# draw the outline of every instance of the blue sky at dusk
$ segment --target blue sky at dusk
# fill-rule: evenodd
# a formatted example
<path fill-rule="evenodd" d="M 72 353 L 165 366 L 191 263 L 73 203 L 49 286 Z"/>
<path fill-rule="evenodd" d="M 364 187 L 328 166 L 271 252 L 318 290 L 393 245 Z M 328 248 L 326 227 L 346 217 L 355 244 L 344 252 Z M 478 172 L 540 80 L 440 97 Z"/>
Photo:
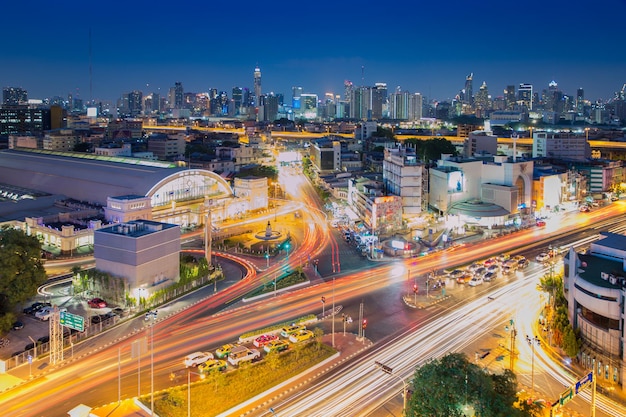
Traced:
<path fill-rule="evenodd" d="M 506 85 L 528 82 L 539 92 L 553 79 L 564 93 L 574 95 L 581 86 L 587 99 L 608 99 L 626 83 L 623 18 L 626 14 L 626 0 L 606 0 L 599 2 L 572 0 L 510 2 L 492 0 L 431 2 L 402 0 L 385 2 L 344 0 L 340 1 L 190 1 L 168 2 L 160 1 L 94 2 L 70 0 L 58 2 L 35 0 L 31 2 L 10 2 L 2 6 L 4 40 L 0 55 L 0 85 L 28 89 L 29 98 L 76 95 L 87 101 L 90 97 L 90 75 L 89 33 L 91 29 L 91 95 L 93 99 L 116 100 L 122 93 L 137 90 L 165 94 L 176 81 L 182 82 L 186 92 L 204 92 L 213 87 L 230 94 L 233 86 L 252 88 L 254 66 L 261 67 L 263 93 L 277 92 L 290 99 L 292 86 L 302 86 L 305 93 L 343 93 L 343 80 L 351 80 L 356 86 L 385 82 L 390 90 L 400 88 L 441 100 L 453 98 L 463 86 L 466 75 L 474 72 L 474 91 L 485 81 L 493 98 L 501 94 Z"/>

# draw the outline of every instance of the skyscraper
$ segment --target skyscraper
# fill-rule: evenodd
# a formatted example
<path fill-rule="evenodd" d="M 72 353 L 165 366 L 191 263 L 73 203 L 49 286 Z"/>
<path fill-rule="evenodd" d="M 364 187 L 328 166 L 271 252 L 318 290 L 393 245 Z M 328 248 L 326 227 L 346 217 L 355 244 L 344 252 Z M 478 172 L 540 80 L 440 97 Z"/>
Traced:
<path fill-rule="evenodd" d="M 27 102 L 27 91 L 21 88 L 15 87 L 7 87 L 3 89 L 3 104 L 8 105 L 14 105 L 23 104 Z"/>
<path fill-rule="evenodd" d="M 533 108 L 533 88 L 532 84 L 524 83 L 520 83 L 518 91 L 518 100 L 530 110 L 534 109 Z"/>
<path fill-rule="evenodd" d="M 584 92 L 583 88 L 579 88 L 577 89 L 576 102 L 576 111 L 579 113 L 583 113 L 584 109 Z"/>
<path fill-rule="evenodd" d="M 473 73 L 470 73 L 466 78 L 464 91 L 464 95 L 463 102 L 466 104 L 473 105 Z"/>
<path fill-rule="evenodd" d="M 387 83 L 376 83 L 371 92 L 370 98 L 371 102 L 370 109 L 371 111 L 370 118 L 376 120 L 382 119 L 385 112 L 387 112 Z"/>
<path fill-rule="evenodd" d="M 515 85 L 509 85 L 505 88 L 504 93 L 505 107 L 508 111 L 509 110 L 513 109 L 516 103 Z"/>
<path fill-rule="evenodd" d="M 254 82 L 255 106 L 259 107 L 261 92 L 262 94 L 261 85 L 261 71 L 257 64 L 255 68 L 254 73 Z"/>
<path fill-rule="evenodd" d="M 182 109 L 184 102 L 184 94 L 183 87 L 181 82 L 176 82 L 174 87 L 171 87 L 169 93 L 170 108 L 177 109 Z"/>

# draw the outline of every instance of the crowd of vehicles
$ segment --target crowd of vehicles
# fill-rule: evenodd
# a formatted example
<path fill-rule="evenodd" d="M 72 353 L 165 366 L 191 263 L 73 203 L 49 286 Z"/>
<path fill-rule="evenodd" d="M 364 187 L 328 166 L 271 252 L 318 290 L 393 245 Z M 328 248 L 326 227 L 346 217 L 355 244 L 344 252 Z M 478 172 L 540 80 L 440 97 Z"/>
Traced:
<path fill-rule="evenodd" d="M 529 265 L 528 259 L 521 255 L 512 256 L 506 255 L 499 255 L 501 256 L 489 258 L 483 261 L 478 261 L 473 263 L 465 268 L 460 268 L 453 270 L 448 273 L 448 277 L 460 284 L 467 284 L 470 286 L 477 286 L 487 282 L 492 282 L 500 276 L 510 275 L 516 271 L 524 269 Z"/>
<path fill-rule="evenodd" d="M 314 339 L 315 335 L 313 331 L 306 329 L 306 326 L 299 324 L 294 324 L 281 328 L 278 334 L 268 333 L 260 335 L 255 338 L 251 341 L 252 346 L 247 346 L 247 343 L 229 343 L 221 346 L 215 350 L 215 354 L 205 351 L 200 351 L 194 352 L 186 356 L 183 360 L 184 367 L 197 367 L 198 371 L 202 373 L 207 373 L 215 370 L 222 371 L 226 371 L 229 364 L 235 367 L 247 362 L 252 362 L 261 359 L 263 351 L 266 354 L 283 352 L 289 349 L 292 344 L 306 342 Z"/>

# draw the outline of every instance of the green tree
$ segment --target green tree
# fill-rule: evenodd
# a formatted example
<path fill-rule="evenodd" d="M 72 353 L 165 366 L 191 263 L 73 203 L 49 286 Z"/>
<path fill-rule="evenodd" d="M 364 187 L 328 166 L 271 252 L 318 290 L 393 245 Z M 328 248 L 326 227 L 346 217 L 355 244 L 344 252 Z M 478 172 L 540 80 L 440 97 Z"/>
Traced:
<path fill-rule="evenodd" d="M 414 376 L 414 391 L 407 405 L 406 417 L 460 417 L 466 414 L 466 408 L 473 408 L 474 412 L 482 417 L 513 417 L 532 416 L 533 414 L 515 407 L 516 398 L 516 376 L 508 370 L 500 374 L 491 374 L 469 361 L 465 355 L 460 353 L 451 353 L 441 358 L 432 360 L 417 369 Z"/>
<path fill-rule="evenodd" d="M 571 324 L 568 323 L 564 330 L 563 339 L 563 348 L 566 354 L 571 357 L 575 357 L 578 355 L 581 345 L 581 341 L 576 331 L 572 328 Z"/>
<path fill-rule="evenodd" d="M 46 281 L 46 273 L 41 258 L 41 244 L 37 238 L 27 235 L 21 230 L 3 226 L 0 230 L 0 297 L 1 305 L 5 306 L 6 311 L 1 311 L 0 314 L 8 311 L 14 306 L 27 300 L 36 294 L 37 288 Z"/>

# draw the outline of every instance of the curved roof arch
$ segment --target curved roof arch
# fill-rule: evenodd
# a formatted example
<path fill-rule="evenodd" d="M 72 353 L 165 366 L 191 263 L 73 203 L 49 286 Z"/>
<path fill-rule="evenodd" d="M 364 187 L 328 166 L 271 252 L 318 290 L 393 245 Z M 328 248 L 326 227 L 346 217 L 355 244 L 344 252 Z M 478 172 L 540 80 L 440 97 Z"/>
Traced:
<path fill-rule="evenodd" d="M 175 201 L 181 201 L 200 198 L 219 199 L 233 197 L 233 191 L 229 183 L 219 175 L 211 171 L 200 169 L 187 169 L 181 171 L 175 172 L 152 183 L 153 185 L 146 191 L 138 190 L 141 194 L 151 198 L 153 208 L 154 207 L 165 205 Z"/>

